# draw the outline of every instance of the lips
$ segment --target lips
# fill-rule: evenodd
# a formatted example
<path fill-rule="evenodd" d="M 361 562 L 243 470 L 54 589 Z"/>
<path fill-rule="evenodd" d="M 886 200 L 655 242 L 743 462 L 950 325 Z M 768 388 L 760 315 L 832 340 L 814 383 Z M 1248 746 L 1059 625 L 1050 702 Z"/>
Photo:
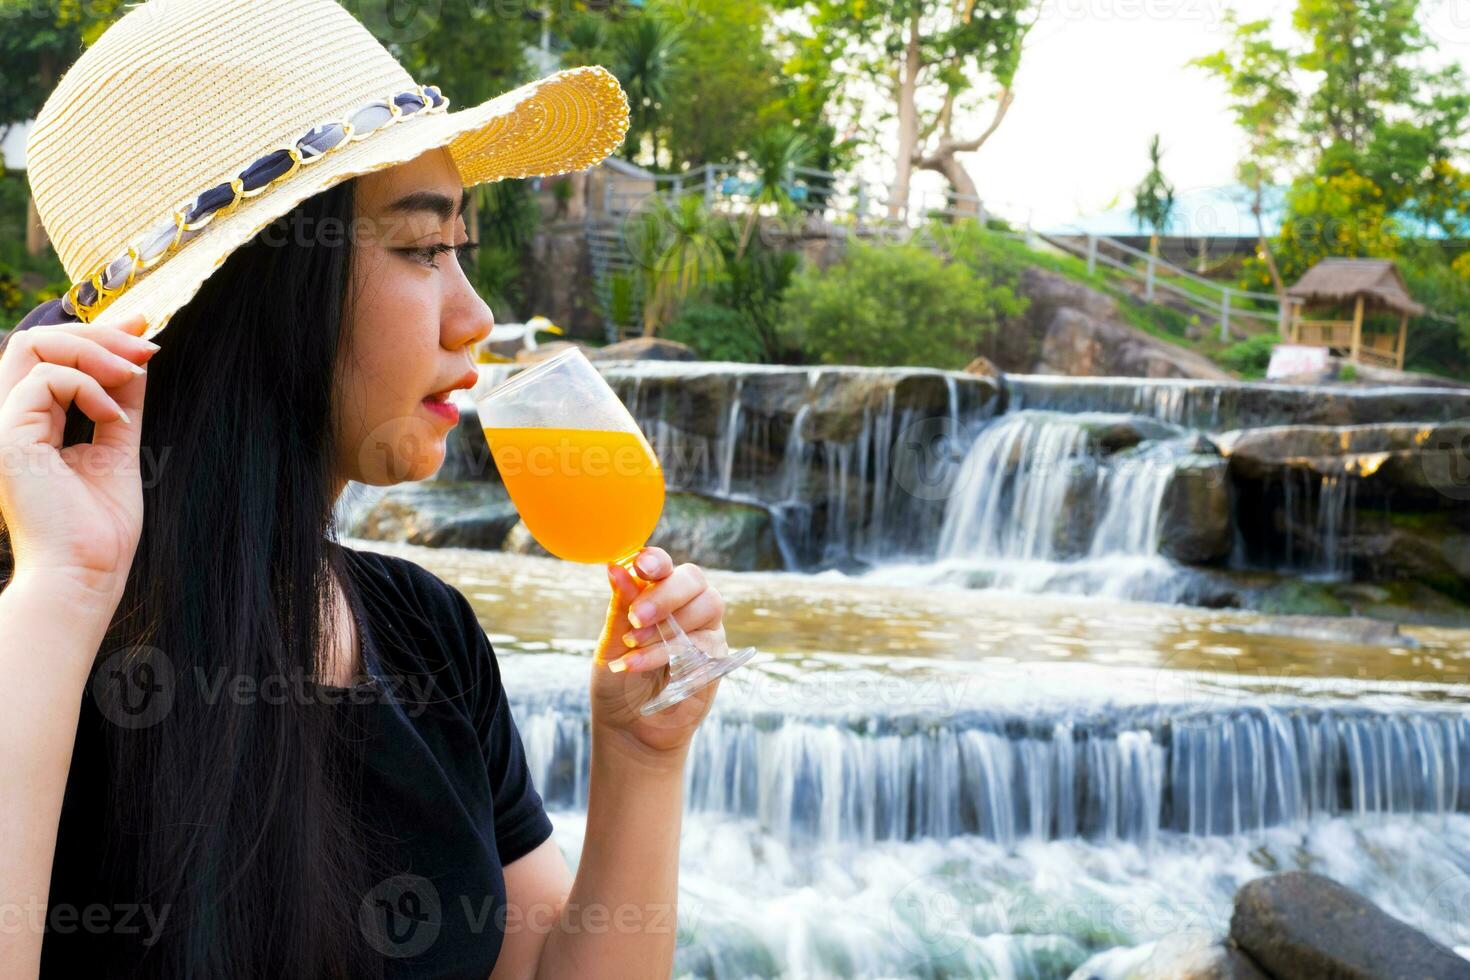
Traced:
<path fill-rule="evenodd" d="M 472 389 L 479 380 L 478 370 L 471 369 L 454 382 L 448 387 L 432 393 L 426 397 L 426 401 L 431 400 L 442 402 L 447 402 L 451 393 L 456 389 Z"/>

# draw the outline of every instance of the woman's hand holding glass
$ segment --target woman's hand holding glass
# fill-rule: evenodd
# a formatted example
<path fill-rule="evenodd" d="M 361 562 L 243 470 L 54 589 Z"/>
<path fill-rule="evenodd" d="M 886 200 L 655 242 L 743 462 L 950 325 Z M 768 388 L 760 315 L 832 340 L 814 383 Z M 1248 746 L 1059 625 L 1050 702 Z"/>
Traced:
<path fill-rule="evenodd" d="M 634 563 L 642 582 L 617 563 L 608 563 L 606 568 L 613 591 L 594 659 L 591 686 L 593 726 L 609 732 L 622 732 L 636 740 L 636 746 L 658 753 L 681 754 L 710 707 L 718 687 L 718 678 L 669 708 L 647 716 L 639 710 L 660 692 L 662 667 L 668 662 L 668 646 L 661 638 L 657 624 L 674 620 L 700 649 L 713 656 L 724 656 L 728 651 L 723 621 L 725 602 L 718 590 L 708 583 L 700 565 L 689 563 L 675 565 L 666 550 L 652 546 L 641 549 Z"/>

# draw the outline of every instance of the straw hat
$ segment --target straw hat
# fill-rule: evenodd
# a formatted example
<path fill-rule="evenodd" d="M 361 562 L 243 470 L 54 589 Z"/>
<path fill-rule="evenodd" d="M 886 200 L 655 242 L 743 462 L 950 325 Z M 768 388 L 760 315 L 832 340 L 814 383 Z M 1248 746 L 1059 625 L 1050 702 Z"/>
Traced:
<path fill-rule="evenodd" d="M 27 173 L 39 216 L 73 285 L 66 295 L 32 310 L 21 325 L 69 321 L 110 324 L 141 312 L 149 322 L 147 338 L 159 332 L 230 253 L 303 200 L 351 177 L 406 162 L 435 147 L 447 147 L 466 186 L 507 178 L 557 174 L 590 168 L 621 145 L 628 127 L 628 99 L 612 74 L 597 65 L 559 71 L 470 108 L 448 111 L 450 94 L 414 80 L 381 43 L 336 0 L 146 0 L 113 24 L 65 73 L 38 115 L 26 143 Z"/>

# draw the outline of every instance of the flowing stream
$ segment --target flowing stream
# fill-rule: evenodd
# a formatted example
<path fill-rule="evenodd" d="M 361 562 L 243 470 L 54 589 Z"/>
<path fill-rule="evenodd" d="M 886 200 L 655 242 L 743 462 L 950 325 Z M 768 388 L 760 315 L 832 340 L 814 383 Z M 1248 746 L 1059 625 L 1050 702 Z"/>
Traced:
<path fill-rule="evenodd" d="M 1184 941 L 1224 935 L 1234 892 L 1245 880 L 1277 870 L 1305 867 L 1329 875 L 1469 956 L 1470 831 L 1470 631 L 1411 626 L 1388 644 L 1362 645 L 1302 638 L 1273 617 L 1089 596 L 1028 595 L 932 584 L 921 589 L 835 574 L 709 572 L 728 601 L 727 631 L 762 654 L 722 681 L 715 707 L 691 746 L 682 834 L 677 975 L 696 977 L 890 977 L 1117 978 Z M 533 771 L 566 857 L 575 864 L 587 829 L 587 663 L 606 608 L 606 581 L 599 567 L 468 549 L 432 549 L 347 538 L 351 546 L 406 555 L 464 591 L 494 644 Z M 947 533 L 999 554 L 1041 563 L 1056 557 L 1044 526 L 1004 531 L 988 519 L 1007 505 L 993 502 Z M 1101 537 L 1116 551 L 1145 550 L 1150 530 L 1106 509 L 1080 560 L 1092 560 Z M 1060 457 L 1075 433 L 1050 422 L 992 435 L 991 453 L 1013 438 Z M 1149 452 L 1092 479 L 1135 500 L 1150 489 Z"/>

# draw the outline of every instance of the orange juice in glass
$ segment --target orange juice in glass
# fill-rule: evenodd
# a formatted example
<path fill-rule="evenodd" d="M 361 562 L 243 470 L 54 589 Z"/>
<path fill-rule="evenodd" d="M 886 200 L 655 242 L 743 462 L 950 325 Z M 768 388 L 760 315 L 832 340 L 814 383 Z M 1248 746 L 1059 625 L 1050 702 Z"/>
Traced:
<path fill-rule="evenodd" d="M 501 478 L 530 533 L 552 555 L 575 562 L 619 564 L 638 579 L 633 561 L 656 527 L 665 499 L 665 475 L 657 456 L 621 400 L 577 347 L 572 347 L 515 374 L 477 401 L 479 419 Z M 656 625 L 669 656 L 666 685 L 640 710 L 646 716 L 676 703 L 749 660 L 755 653 L 754 646 L 714 658 L 695 645 L 671 616 Z"/>

